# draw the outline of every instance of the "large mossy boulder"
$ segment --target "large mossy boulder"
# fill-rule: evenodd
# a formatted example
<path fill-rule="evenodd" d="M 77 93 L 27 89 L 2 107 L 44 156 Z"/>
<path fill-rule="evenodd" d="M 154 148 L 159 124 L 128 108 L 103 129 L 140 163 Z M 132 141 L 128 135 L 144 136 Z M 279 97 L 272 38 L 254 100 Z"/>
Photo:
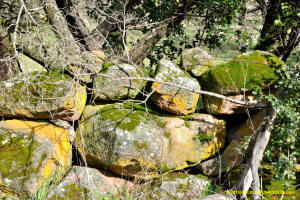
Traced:
<path fill-rule="evenodd" d="M 184 70 L 189 72 L 190 73 L 194 76 L 199 77 L 206 71 L 211 68 L 214 64 L 214 61 L 211 55 L 209 55 L 206 51 L 196 47 L 197 48 L 188 49 L 184 50 L 182 54 L 182 66 Z"/>
<path fill-rule="evenodd" d="M 34 197 L 36 193 L 50 177 L 57 173 L 63 174 L 66 169 L 71 165 L 71 148 L 67 131 L 65 129 L 57 127 L 47 123 L 41 122 L 14 120 L 8 120 L 6 121 L 0 121 L 0 191 L 5 195 L 28 195 Z"/>
<path fill-rule="evenodd" d="M 105 199 L 110 197 L 113 198 L 113 196 L 130 189 L 133 185 L 132 183 L 123 179 L 112 177 L 105 176 L 96 169 L 85 167 L 74 166 L 59 184 L 49 192 L 47 200 L 66 200 L 70 199 L 74 200 L 93 199 Z"/>
<path fill-rule="evenodd" d="M 135 79 L 131 79 L 134 78 L 143 77 L 143 73 L 147 73 L 138 68 L 132 65 L 126 64 L 118 64 L 106 63 L 103 67 L 101 74 L 99 74 L 95 77 L 93 87 L 93 97 L 98 100 L 111 100 L 128 99 L 132 99 L 136 97 L 142 90 L 145 85 L 146 85 L 146 81 Z"/>
<path fill-rule="evenodd" d="M 151 89 L 153 92 L 151 98 L 154 103 L 162 109 L 171 113 L 176 114 L 184 114 L 184 115 L 192 113 L 196 110 L 197 104 L 199 98 L 199 94 L 187 91 L 188 90 L 181 89 L 177 87 L 165 84 L 158 82 L 153 82 Z M 183 71 L 177 66 L 170 61 L 164 59 L 160 60 L 159 64 L 155 78 L 156 80 L 165 82 L 185 87 L 194 90 L 200 90 L 200 86 L 197 80 L 193 78 L 187 73 Z"/>
<path fill-rule="evenodd" d="M 199 164 L 198 167 L 202 172 L 204 174 L 208 176 L 217 176 L 220 172 L 225 173 L 229 172 L 232 169 L 240 165 L 242 161 L 243 154 L 236 149 L 241 147 L 245 141 L 245 136 L 251 137 L 260 126 L 263 120 L 264 114 L 264 110 L 262 110 L 250 116 L 250 118 L 245 122 L 234 128 L 229 131 L 228 135 L 229 145 L 225 149 L 221 156 L 210 159 Z"/>
<path fill-rule="evenodd" d="M 107 104 L 109 105 L 90 106 L 86 106 L 80 121 L 77 131 L 76 141 L 80 150 L 86 157 L 88 164 L 95 167 L 108 169 L 118 174 L 133 177 L 139 177 L 147 179 L 157 176 L 159 172 L 164 172 L 181 169 L 194 165 L 208 158 L 216 153 L 219 149 L 223 147 L 225 140 L 225 122 L 210 115 L 202 114 L 195 114 L 183 117 L 164 117 L 156 115 L 149 109 L 135 104 Z"/>
<path fill-rule="evenodd" d="M 27 74 L 5 81 L 0 82 L 0 116 L 9 117 L 22 117 L 32 119 L 51 119 L 56 118 L 68 121 L 78 120 L 85 106 L 87 95 L 85 87 L 80 85 L 69 76 L 58 73 L 35 73 L 31 74 Z"/>
<path fill-rule="evenodd" d="M 203 90 L 218 93 L 239 100 L 246 100 L 255 102 L 252 92 L 255 88 L 270 89 L 278 81 L 278 77 L 275 71 L 280 68 L 284 67 L 284 62 L 274 55 L 263 51 L 255 51 L 251 52 L 248 52 L 234 58 L 232 61 L 215 66 L 206 72 L 201 77 L 201 85 Z M 204 101 L 206 111 L 212 114 L 233 114 L 246 112 L 243 106 L 213 97 L 205 96 Z"/>

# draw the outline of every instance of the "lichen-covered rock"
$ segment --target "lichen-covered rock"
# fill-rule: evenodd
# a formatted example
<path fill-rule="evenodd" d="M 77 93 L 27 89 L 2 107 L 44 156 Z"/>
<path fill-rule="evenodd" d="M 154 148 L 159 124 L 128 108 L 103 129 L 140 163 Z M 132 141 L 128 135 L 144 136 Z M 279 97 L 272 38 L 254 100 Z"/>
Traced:
<path fill-rule="evenodd" d="M 31 119 L 49 119 L 56 118 L 68 121 L 78 120 L 85 106 L 87 95 L 85 87 L 80 85 L 75 81 L 71 79 L 68 75 L 63 75 L 59 73 L 34 73 L 16 77 L 14 78 L 0 83 L 0 116 L 11 117 L 23 117 Z"/>
<path fill-rule="evenodd" d="M 90 106 L 86 106 L 79 124 L 77 131 L 76 141 L 79 146 L 80 151 L 85 153 L 88 162 L 91 166 L 98 167 L 103 167 L 122 175 L 135 177 L 150 178 L 154 177 L 160 172 L 182 169 L 186 167 L 192 166 L 213 155 L 224 145 L 225 139 L 225 122 L 205 114 L 196 114 L 180 118 L 178 117 L 164 117 L 155 115 L 151 110 L 141 106 L 133 104 L 107 104 L 109 105 Z M 84 142 L 80 142 L 83 136 Z"/>
<path fill-rule="evenodd" d="M 264 110 L 263 110 L 251 116 L 251 120 L 249 119 L 244 123 L 234 128 L 228 133 L 229 140 L 229 145 L 225 149 L 223 153 L 220 157 L 216 157 L 203 162 L 198 165 L 198 168 L 201 169 L 202 173 L 208 176 L 214 176 L 218 175 L 220 171 L 226 173 L 230 170 L 240 165 L 242 160 L 243 156 L 240 152 L 235 149 L 241 146 L 244 142 L 244 136 L 250 136 L 254 134 L 255 130 L 257 130 L 261 124 L 264 116 Z"/>
<path fill-rule="evenodd" d="M 109 195 L 111 196 L 116 195 L 121 192 L 129 189 L 134 185 L 130 182 L 119 178 L 109 177 L 105 176 L 96 169 L 84 167 L 74 166 L 68 173 L 64 178 L 61 183 L 49 192 L 47 200 L 66 200 L 70 199 L 74 200 L 91 199 L 102 199 L 101 197 Z"/>
<path fill-rule="evenodd" d="M 68 134 L 66 130 L 47 123 L 41 122 L 14 120 L 9 120 L 5 121 L 0 121 L 0 191 L 9 195 L 26 193 L 32 197 L 35 195 L 38 190 L 52 174 L 58 172 L 63 173 L 67 167 L 71 165 L 71 146 L 69 142 Z"/>
<path fill-rule="evenodd" d="M 94 80 L 93 91 L 93 98 L 100 100 L 107 100 L 128 99 L 126 98 L 132 99 L 136 97 L 142 90 L 145 85 L 146 85 L 146 81 L 135 79 L 128 79 L 134 77 L 143 77 L 141 69 L 139 69 L 132 65 L 126 64 L 115 64 L 107 63 L 103 65 L 103 69 L 100 74 L 97 75 Z"/>
<path fill-rule="evenodd" d="M 93 75 L 98 74 L 101 70 L 105 59 L 105 55 L 102 51 L 98 50 L 93 50 L 95 51 L 86 51 L 79 53 L 71 55 L 68 55 L 68 57 L 65 62 L 69 62 L 64 65 L 66 65 L 66 69 L 78 79 L 82 81 L 87 83 L 91 83 L 93 80 L 91 75 Z"/>
<path fill-rule="evenodd" d="M 47 70 L 45 68 L 35 61 L 23 54 L 19 54 L 19 59 L 18 59 L 20 66 L 21 70 L 22 68 L 22 73 L 26 73 L 41 72 L 46 72 Z"/>
<path fill-rule="evenodd" d="M 278 79 L 275 70 L 284 67 L 284 63 L 276 56 L 267 52 L 261 51 L 255 51 L 253 52 L 245 53 L 233 59 L 232 61 L 215 66 L 204 73 L 201 77 L 201 85 L 203 90 L 209 91 L 239 99 L 244 98 L 243 95 L 245 91 L 246 99 L 253 100 L 253 96 L 251 96 L 251 92 L 257 87 L 264 89 L 272 86 Z M 209 97 L 205 96 L 204 101 L 206 110 L 212 114 L 233 114 L 246 112 L 242 107 L 228 102 L 224 100 L 218 100 L 213 97 Z"/>
<path fill-rule="evenodd" d="M 164 175 L 161 179 L 162 182 L 159 187 L 155 188 L 153 188 L 151 194 L 149 195 L 149 199 L 156 199 L 165 200 L 174 199 L 183 200 L 187 199 L 192 200 L 197 200 L 203 197 L 208 193 L 211 188 L 212 184 L 208 178 L 202 175 L 190 175 L 183 173 L 175 173 L 165 176 Z"/>
<path fill-rule="evenodd" d="M 183 69 L 187 71 L 193 75 L 198 77 L 202 75 L 203 73 L 214 65 L 214 61 L 212 57 L 206 51 L 196 47 L 197 48 L 188 49 L 184 50 L 182 54 L 182 64 Z"/>
<path fill-rule="evenodd" d="M 204 96 L 203 101 L 205 106 L 204 106 L 207 112 L 212 114 L 223 115 L 243 113 L 247 112 L 246 111 L 246 110 L 245 106 L 239 104 L 233 103 L 223 99 L 214 97 L 212 96 Z M 241 95 L 234 95 L 226 96 L 232 99 L 237 100 L 244 101 L 244 100 L 248 101 L 252 103 L 258 103 L 254 96 L 248 93 L 249 94 Z M 247 108 L 247 109 L 254 110 L 254 108 Z"/>
<path fill-rule="evenodd" d="M 197 103 L 199 98 L 199 94 L 195 93 L 176 87 L 164 84 L 158 82 L 154 82 L 151 88 L 154 92 L 151 97 L 152 101 L 162 109 L 171 113 L 176 114 L 189 114 L 194 112 L 197 106 Z M 196 90 L 200 90 L 200 86 L 196 79 L 192 78 L 189 74 L 185 73 L 178 67 L 168 60 L 162 60 L 159 62 L 158 71 L 155 77 L 156 80 L 162 81 Z"/>

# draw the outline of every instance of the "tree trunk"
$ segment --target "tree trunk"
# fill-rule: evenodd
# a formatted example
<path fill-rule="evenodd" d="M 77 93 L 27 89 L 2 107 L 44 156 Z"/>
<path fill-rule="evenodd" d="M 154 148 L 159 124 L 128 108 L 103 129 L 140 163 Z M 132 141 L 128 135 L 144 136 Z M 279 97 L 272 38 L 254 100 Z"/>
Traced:
<path fill-rule="evenodd" d="M 270 0 L 267 7 L 266 12 L 265 19 L 261 33 L 260 38 L 259 36 L 258 42 L 255 48 L 257 50 L 261 50 L 268 51 L 278 56 L 284 61 L 288 58 L 290 54 L 293 50 L 299 43 L 300 37 L 300 28 L 299 26 L 300 16 L 297 16 L 297 10 L 300 6 L 300 1 L 294 0 L 288 1 L 289 5 L 292 7 L 290 11 L 292 14 L 288 16 L 284 16 L 282 8 L 282 3 L 288 2 L 283 0 Z M 280 20 L 283 25 L 282 26 L 276 25 L 276 20 Z M 295 25 L 290 25 L 292 23 Z"/>
<path fill-rule="evenodd" d="M 16 58 L 14 58 L 14 54 L 13 47 L 8 38 L 8 35 L 4 33 L 4 32 L 0 26 L 0 81 L 9 79 L 10 78 L 15 76 L 19 71 L 18 63 L 17 62 Z M 3 35 L 5 34 L 6 36 Z"/>
<path fill-rule="evenodd" d="M 75 8 L 74 9 L 74 4 L 73 0 L 56 0 L 57 5 L 60 10 L 63 14 L 67 22 L 68 27 L 73 36 L 79 44 L 83 48 L 90 51 L 94 50 L 98 50 L 102 49 L 101 43 L 94 37 L 92 35 L 81 18 L 79 14 Z"/>
<path fill-rule="evenodd" d="M 260 36 L 258 40 L 258 43 L 255 48 L 256 49 L 258 50 L 271 51 L 272 46 L 274 45 L 279 36 L 279 30 L 277 29 L 276 28 L 274 23 L 277 18 L 277 14 L 279 14 L 281 9 L 281 0 L 270 0 L 270 1 L 267 8 L 267 13 L 266 13 L 264 22 L 262 30 Z"/>
<path fill-rule="evenodd" d="M 80 54 L 80 45 L 77 44 L 73 36 L 69 30 L 66 19 L 64 17 L 61 12 L 60 12 L 55 0 L 43 0 L 44 5 L 44 9 L 46 13 L 48 19 L 57 37 L 60 41 L 66 52 L 70 53 L 72 52 Z"/>
<path fill-rule="evenodd" d="M 254 147 L 251 159 L 249 160 L 240 180 L 238 186 L 238 191 L 243 191 L 245 194 L 242 195 L 238 198 L 245 198 L 246 196 L 247 191 L 248 191 L 250 187 L 252 182 L 253 182 L 253 187 L 254 195 L 253 193 L 254 200 L 260 199 L 260 195 L 259 193 L 260 189 L 260 185 L 258 173 L 258 169 L 260 165 L 261 160 L 262 160 L 265 149 L 269 141 L 270 135 L 273 128 L 273 124 L 276 117 L 276 112 L 272 106 L 270 104 L 266 109 L 266 110 L 263 122 L 261 126 L 258 131 L 257 136 L 256 142 Z"/>
<path fill-rule="evenodd" d="M 152 50 L 157 43 L 158 43 L 160 39 L 162 39 L 173 26 L 178 26 L 183 20 L 185 16 L 185 14 L 191 7 L 193 5 L 191 1 L 183 1 L 175 10 L 169 14 L 170 18 L 166 20 L 161 23 L 156 27 L 148 32 L 140 41 L 136 43 L 128 53 L 123 58 L 128 61 L 137 64 L 141 64 L 146 57 Z M 178 16 L 173 15 L 176 13 L 183 13 L 180 15 L 176 15 Z"/>
<path fill-rule="evenodd" d="M 169 20 L 160 24 L 154 29 L 152 29 L 149 33 L 133 46 L 132 50 L 130 50 L 128 54 L 129 55 L 129 59 L 126 54 L 124 58 L 124 59 L 136 64 L 141 64 L 146 57 L 151 51 L 158 41 L 166 35 L 168 28 L 169 24 L 172 23 L 173 20 Z"/>

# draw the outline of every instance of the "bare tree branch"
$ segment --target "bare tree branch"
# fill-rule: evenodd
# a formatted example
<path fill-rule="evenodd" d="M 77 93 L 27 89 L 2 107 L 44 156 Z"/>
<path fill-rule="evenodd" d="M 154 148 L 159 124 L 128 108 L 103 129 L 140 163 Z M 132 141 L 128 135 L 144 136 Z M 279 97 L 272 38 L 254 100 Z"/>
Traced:
<path fill-rule="evenodd" d="M 246 197 L 246 194 L 250 187 L 252 182 L 253 182 L 253 189 L 254 193 L 253 196 L 255 200 L 260 199 L 260 185 L 258 173 L 258 169 L 260 165 L 261 160 L 262 160 L 265 149 L 269 141 L 270 136 L 273 128 L 273 124 L 276 117 L 276 112 L 272 106 L 271 105 L 267 105 L 265 114 L 263 122 L 261 126 L 258 131 L 257 136 L 256 142 L 254 147 L 251 159 L 249 160 L 240 180 L 238 184 L 238 191 L 242 191 L 245 193 L 240 197 L 242 198 Z"/>

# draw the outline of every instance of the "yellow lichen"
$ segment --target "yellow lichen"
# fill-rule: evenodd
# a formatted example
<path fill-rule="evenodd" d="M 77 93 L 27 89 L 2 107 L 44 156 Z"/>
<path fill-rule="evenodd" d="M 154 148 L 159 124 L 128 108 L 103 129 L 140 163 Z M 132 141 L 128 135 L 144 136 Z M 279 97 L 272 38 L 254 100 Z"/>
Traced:
<path fill-rule="evenodd" d="M 78 120 L 85 107 L 87 96 L 85 87 L 78 84 L 72 92 L 72 94 L 67 97 L 64 102 L 62 106 L 64 108 L 70 110 L 74 112 L 74 114 L 71 120 Z M 68 118 L 70 117 L 65 117 Z M 70 121 L 69 119 L 68 121 Z"/>
<path fill-rule="evenodd" d="M 185 101 L 185 99 L 186 97 L 180 94 L 174 94 L 176 95 L 171 94 L 167 94 L 165 93 L 160 89 L 161 85 L 160 83 L 156 82 L 154 82 L 152 86 L 152 90 L 156 90 L 154 91 L 158 94 L 160 94 L 160 98 L 163 99 L 163 100 L 167 106 L 168 107 L 165 107 L 166 110 L 175 114 L 189 114 L 194 112 L 196 108 L 199 96 L 199 94 L 195 93 L 190 94 L 193 95 L 192 100 L 192 105 L 190 106 L 189 107 Z"/>
<path fill-rule="evenodd" d="M 25 121 L 17 120 L 8 120 L 6 121 L 1 121 L 0 124 L 2 129 L 10 130 L 21 133 L 28 134 L 33 134 L 41 139 L 51 141 L 54 150 L 50 156 L 51 159 L 47 159 L 47 162 L 40 171 L 41 177 L 38 181 L 41 186 L 54 170 L 54 166 L 58 163 L 62 166 L 66 167 L 71 164 L 71 146 L 69 142 L 69 138 L 67 130 L 59 127 L 54 126 L 50 124 L 42 122 Z"/>

